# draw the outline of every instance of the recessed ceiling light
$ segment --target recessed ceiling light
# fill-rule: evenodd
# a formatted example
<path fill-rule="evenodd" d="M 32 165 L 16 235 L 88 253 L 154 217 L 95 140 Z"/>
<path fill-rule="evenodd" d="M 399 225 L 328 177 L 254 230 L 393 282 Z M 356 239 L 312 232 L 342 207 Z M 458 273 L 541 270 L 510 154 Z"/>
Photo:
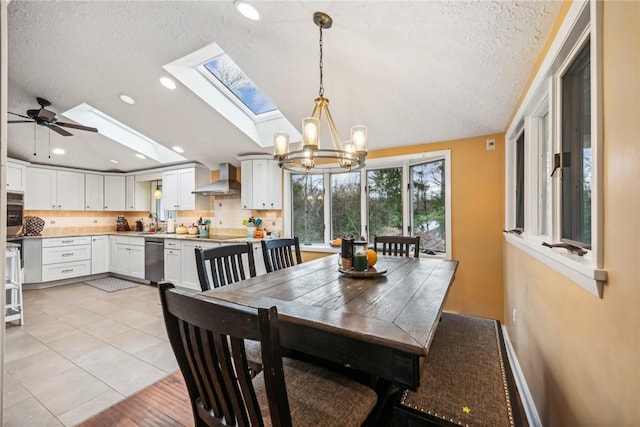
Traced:
<path fill-rule="evenodd" d="M 251 20 L 256 21 L 260 19 L 260 15 L 256 8 L 250 4 L 242 0 L 235 0 L 234 3 L 235 8 L 245 17 Z"/>
<path fill-rule="evenodd" d="M 158 80 L 160 80 L 161 84 L 167 88 L 172 90 L 176 89 L 176 85 L 174 81 L 171 79 L 167 77 L 162 77 Z"/>
<path fill-rule="evenodd" d="M 115 164 L 119 164 L 120 162 L 114 159 L 110 159 L 110 163 L 111 162 Z"/>
<path fill-rule="evenodd" d="M 177 152 L 180 153 L 184 153 L 184 149 L 182 147 L 178 146 L 173 146 L 172 149 Z"/>
<path fill-rule="evenodd" d="M 143 155 L 139 153 L 136 153 L 135 156 L 141 159 L 145 159 L 147 158 Z"/>
<path fill-rule="evenodd" d="M 135 100 L 129 96 L 124 94 L 120 94 L 119 97 L 122 101 L 126 103 L 131 105 L 135 104 Z"/>
<path fill-rule="evenodd" d="M 65 150 L 61 148 L 56 148 L 52 150 L 52 153 L 57 155 L 61 155 L 65 154 Z"/>

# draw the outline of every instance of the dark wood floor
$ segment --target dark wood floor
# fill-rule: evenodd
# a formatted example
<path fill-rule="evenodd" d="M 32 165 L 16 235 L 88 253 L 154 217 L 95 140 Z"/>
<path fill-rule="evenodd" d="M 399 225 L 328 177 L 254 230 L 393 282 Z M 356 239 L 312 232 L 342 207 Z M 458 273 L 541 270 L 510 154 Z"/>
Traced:
<path fill-rule="evenodd" d="M 194 426 L 192 411 L 188 399 L 188 395 L 182 374 L 178 371 L 96 415 L 80 425 L 84 427 L 117 427 L 154 427 L 167 426 L 178 427 L 182 426 L 189 427 Z"/>

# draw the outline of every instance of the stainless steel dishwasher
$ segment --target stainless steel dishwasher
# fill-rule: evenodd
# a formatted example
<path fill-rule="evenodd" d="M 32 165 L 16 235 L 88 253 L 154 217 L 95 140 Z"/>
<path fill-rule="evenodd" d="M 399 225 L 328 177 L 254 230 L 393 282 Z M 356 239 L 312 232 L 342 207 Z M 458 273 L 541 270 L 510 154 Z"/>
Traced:
<path fill-rule="evenodd" d="M 145 237 L 145 279 L 155 282 L 160 282 L 164 280 L 164 239 L 153 237 Z"/>

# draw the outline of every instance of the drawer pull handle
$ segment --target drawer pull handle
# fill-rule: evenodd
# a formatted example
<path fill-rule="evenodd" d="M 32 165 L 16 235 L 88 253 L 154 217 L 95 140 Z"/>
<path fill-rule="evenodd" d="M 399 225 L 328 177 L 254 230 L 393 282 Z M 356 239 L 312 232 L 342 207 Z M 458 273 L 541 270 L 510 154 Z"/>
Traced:
<path fill-rule="evenodd" d="M 73 240 L 62 240 L 61 243 L 72 243 L 75 241 Z"/>
<path fill-rule="evenodd" d="M 69 273 L 74 271 L 74 269 L 72 268 L 70 269 L 64 269 L 60 272 L 65 273 Z"/>
<path fill-rule="evenodd" d="M 72 256 L 74 255 L 73 251 L 72 253 L 64 253 L 60 255 L 63 257 Z"/>

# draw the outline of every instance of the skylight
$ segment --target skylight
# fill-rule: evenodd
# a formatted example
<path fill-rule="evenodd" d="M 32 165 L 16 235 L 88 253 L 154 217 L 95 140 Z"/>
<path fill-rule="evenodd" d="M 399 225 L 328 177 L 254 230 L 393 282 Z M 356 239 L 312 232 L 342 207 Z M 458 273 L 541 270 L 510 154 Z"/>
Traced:
<path fill-rule="evenodd" d="M 258 115 L 278 109 L 269 98 L 264 94 L 226 53 L 223 53 L 204 65 L 204 66 L 217 80 L 221 84 L 243 103 L 253 114 Z"/>
<path fill-rule="evenodd" d="M 83 125 L 97 128 L 99 133 L 104 136 L 129 148 L 137 153 L 164 164 L 168 163 L 183 162 L 187 159 L 175 152 L 167 148 L 146 136 L 113 118 L 101 111 L 85 103 L 83 103 L 61 114 Z"/>
<path fill-rule="evenodd" d="M 273 143 L 273 133 L 281 131 L 290 133 L 292 140 L 301 139 L 301 134 L 282 114 L 268 97 L 256 87 L 252 81 L 216 43 L 212 43 L 196 51 L 163 66 L 163 68 L 256 143 L 259 147 L 271 147 Z M 235 76 L 235 79 L 228 80 L 230 76 Z"/>

